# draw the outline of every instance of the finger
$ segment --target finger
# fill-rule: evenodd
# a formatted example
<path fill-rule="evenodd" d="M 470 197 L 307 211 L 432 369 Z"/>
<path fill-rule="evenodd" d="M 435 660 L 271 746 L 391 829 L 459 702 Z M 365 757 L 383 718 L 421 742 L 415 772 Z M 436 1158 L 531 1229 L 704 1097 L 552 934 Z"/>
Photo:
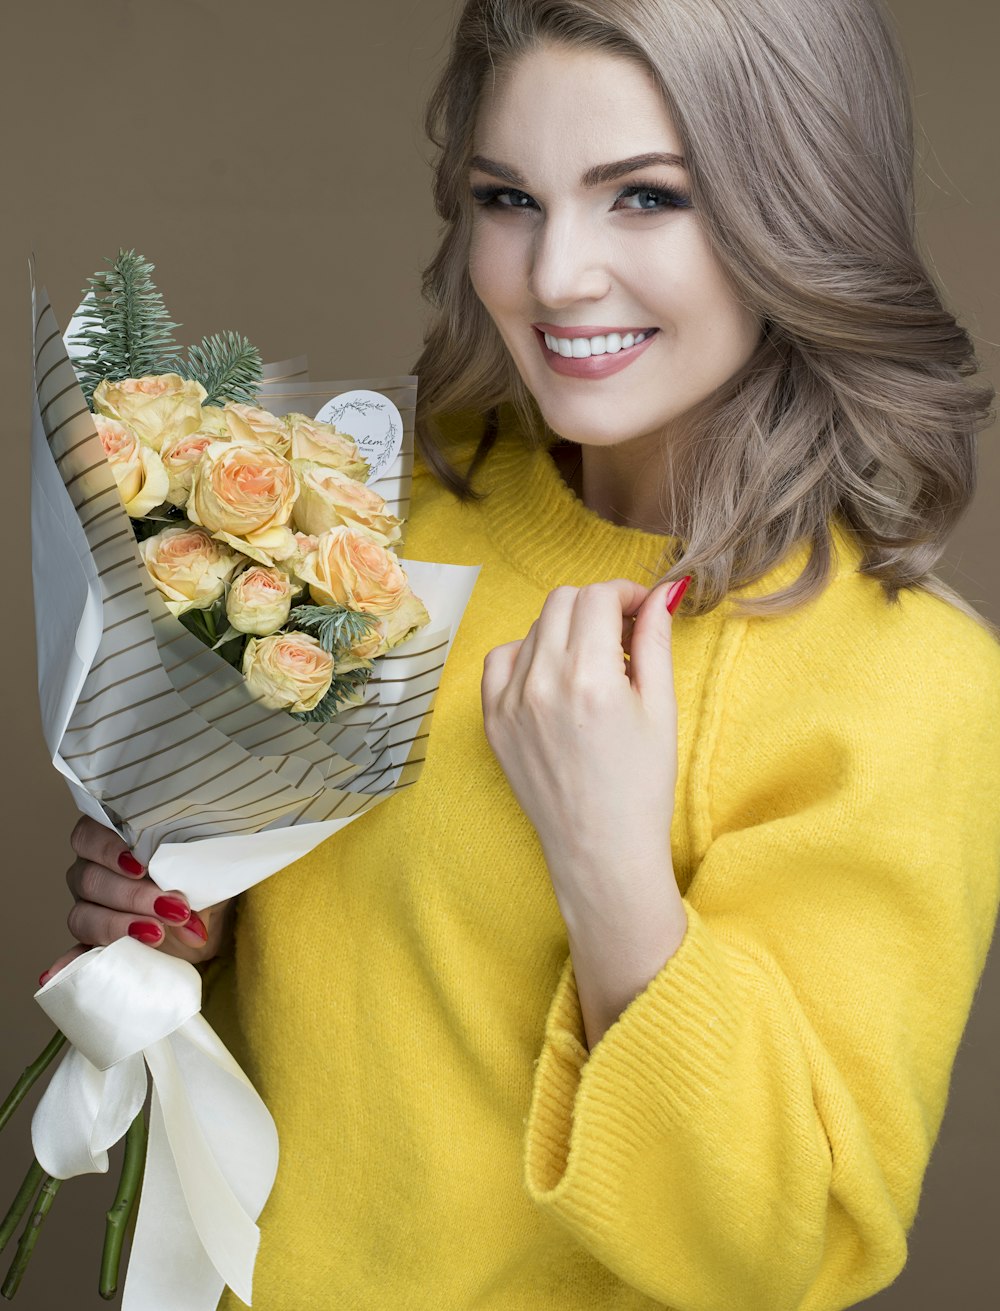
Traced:
<path fill-rule="evenodd" d="M 502 693 L 508 686 L 521 640 L 500 645 L 489 651 L 484 660 L 481 688 L 481 696 L 484 715 L 491 713 L 495 708 Z"/>
<path fill-rule="evenodd" d="M 678 594 L 676 581 L 659 585 L 653 589 L 636 616 L 632 637 L 629 675 L 633 686 L 644 702 L 652 708 L 664 711 L 673 711 L 675 707 L 672 654 L 672 618 L 667 609 L 667 601 Z"/>
<path fill-rule="evenodd" d="M 146 869 L 136 859 L 125 842 L 111 829 L 99 823 L 90 816 L 81 816 L 71 834 L 70 845 L 77 856 L 110 869 L 118 870 L 132 877 L 141 877 Z"/>
<path fill-rule="evenodd" d="M 88 944 L 79 944 L 61 956 L 49 966 L 49 968 L 40 975 L 38 982 L 39 987 L 43 986 L 49 979 L 78 957 L 90 949 Z"/>
<path fill-rule="evenodd" d="M 554 682 L 564 672 L 571 619 L 581 589 L 569 586 L 561 586 L 552 590 L 547 596 L 537 620 L 533 624 L 517 656 L 510 681 L 510 692 L 515 701 L 522 701 L 528 686 L 546 702 L 550 696 Z"/>
<path fill-rule="evenodd" d="M 98 864 L 77 860 L 67 873 L 68 886 L 76 899 L 98 904 L 113 910 L 124 911 L 136 916 L 159 919 L 164 925 L 181 925 L 187 922 L 191 913 L 190 906 L 184 894 L 177 891 L 163 892 L 148 876 L 137 879 L 126 878 Z"/>
<path fill-rule="evenodd" d="M 110 909 L 106 906 L 84 901 L 77 901 L 69 913 L 67 923 L 71 934 L 81 943 L 104 946 L 128 936 L 148 946 L 159 947 L 165 938 L 165 926 L 155 919 Z"/>
<path fill-rule="evenodd" d="M 624 653 L 630 648 L 634 620 L 627 610 L 633 606 L 636 594 L 632 589 L 641 586 L 625 580 L 613 580 L 606 583 L 594 584 L 581 589 L 571 622 L 567 652 L 568 667 L 576 674 L 591 673 L 596 677 L 612 679 L 625 673 Z M 648 597 L 648 589 L 642 589 L 643 595 Z"/>

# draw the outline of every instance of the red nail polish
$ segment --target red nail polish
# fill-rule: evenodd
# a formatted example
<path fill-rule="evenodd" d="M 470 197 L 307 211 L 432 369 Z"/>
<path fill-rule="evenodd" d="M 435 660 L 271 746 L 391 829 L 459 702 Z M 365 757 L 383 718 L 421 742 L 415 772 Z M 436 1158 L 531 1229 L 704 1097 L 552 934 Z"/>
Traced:
<path fill-rule="evenodd" d="M 673 615 L 679 604 L 693 576 L 686 576 L 673 584 L 668 590 L 666 597 L 666 607 L 669 614 Z"/>
<path fill-rule="evenodd" d="M 159 943 L 163 936 L 163 930 L 157 925 L 142 921 L 134 921 L 128 927 L 128 935 L 147 945 L 153 945 Z"/>
<path fill-rule="evenodd" d="M 154 911 L 157 916 L 174 924 L 187 923 L 190 914 L 189 907 L 183 902 L 176 898 L 164 895 L 155 899 L 153 906 Z"/>
<path fill-rule="evenodd" d="M 39 977 L 38 983 L 39 987 L 43 986 L 50 976 L 50 971 L 46 970 Z"/>
<path fill-rule="evenodd" d="M 207 942 L 208 935 L 206 926 L 197 913 L 192 911 L 188 920 L 184 927 L 203 942 Z"/>
<path fill-rule="evenodd" d="M 141 876 L 144 872 L 144 868 L 140 862 L 130 853 L 126 851 L 121 853 L 118 858 L 118 864 L 120 869 L 127 874 L 134 876 Z"/>

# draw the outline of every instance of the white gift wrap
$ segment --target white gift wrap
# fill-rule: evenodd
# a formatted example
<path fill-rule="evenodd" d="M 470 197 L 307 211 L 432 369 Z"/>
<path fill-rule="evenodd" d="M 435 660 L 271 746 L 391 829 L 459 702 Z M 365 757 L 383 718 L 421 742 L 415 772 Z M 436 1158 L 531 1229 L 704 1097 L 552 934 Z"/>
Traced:
<path fill-rule="evenodd" d="M 377 661 L 362 704 L 347 708 L 331 724 L 308 724 L 261 704 L 234 669 L 200 642 L 166 609 L 142 562 L 127 515 L 44 290 L 33 287 L 35 382 L 32 436 L 32 556 L 42 725 L 53 764 L 63 774 L 80 810 L 112 828 L 128 842 L 160 888 L 181 890 L 197 910 L 231 897 L 287 865 L 420 774 L 424 725 L 478 568 L 405 561 L 408 578 L 432 616 L 430 626 Z M 235 1062 L 200 1014 L 200 978 L 194 968 L 128 939 L 87 952 L 48 982 L 35 997 L 72 1043 L 38 1106 L 32 1128 L 37 1157 L 50 1174 L 62 1178 L 108 1168 L 107 1149 L 121 1138 L 145 1097 L 147 1067 L 153 1080 L 149 1157 L 124 1294 L 126 1311 L 194 1311 L 215 1306 L 225 1282 L 249 1305 L 258 1234 L 255 1222 L 272 1185 L 278 1149 L 270 1115 Z M 411 377 L 310 383 L 299 360 L 267 368 L 260 402 L 275 413 L 316 412 L 329 397 L 360 387 L 384 393 L 397 406 L 405 427 L 400 455 L 372 484 L 403 519 L 409 513 L 416 379 Z"/>

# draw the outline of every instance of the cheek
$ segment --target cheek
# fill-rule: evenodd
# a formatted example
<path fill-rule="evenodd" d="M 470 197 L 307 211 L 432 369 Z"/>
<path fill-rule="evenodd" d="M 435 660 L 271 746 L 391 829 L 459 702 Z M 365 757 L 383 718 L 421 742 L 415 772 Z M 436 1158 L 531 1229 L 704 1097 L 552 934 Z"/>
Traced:
<path fill-rule="evenodd" d="M 521 281 L 517 270 L 520 265 L 521 253 L 515 233 L 501 230 L 497 224 L 481 221 L 473 223 L 468 262 L 470 280 L 477 295 L 489 312 L 494 316 L 517 303 Z"/>

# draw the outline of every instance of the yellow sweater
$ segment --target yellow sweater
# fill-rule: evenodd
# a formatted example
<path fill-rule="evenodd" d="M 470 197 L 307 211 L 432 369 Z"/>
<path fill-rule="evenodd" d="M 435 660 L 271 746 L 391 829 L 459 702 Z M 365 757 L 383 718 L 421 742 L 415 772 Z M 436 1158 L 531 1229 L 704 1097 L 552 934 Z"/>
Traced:
<path fill-rule="evenodd" d="M 549 456 L 506 434 L 477 477 L 486 501 L 462 505 L 425 472 L 415 478 L 406 555 L 484 566 L 442 680 L 420 780 L 242 898 L 233 970 L 220 972 L 208 1017 L 235 995 L 240 1057 L 279 1125 L 282 1164 L 264 1212 L 254 1311 L 640 1311 L 815 1311 L 847 1307 L 890 1283 L 902 1267 L 924 1170 L 944 1112 L 950 1072 L 996 920 L 1000 852 L 1000 647 L 969 619 L 929 595 L 908 593 L 891 608 L 878 585 L 856 573 L 858 547 L 838 531 L 838 574 L 818 601 L 783 618 L 737 620 L 727 604 L 704 618 L 675 617 L 673 651 L 679 712 L 679 773 L 671 849 L 690 924 L 681 947 L 588 1054 L 563 923 L 533 829 L 517 805 L 483 735 L 480 701 L 481 662 L 492 646 L 524 636 L 550 588 L 626 575 L 645 582 L 663 539 L 598 519 L 563 485 Z M 795 555 L 754 588 L 761 592 L 798 573 L 805 555 Z"/>

